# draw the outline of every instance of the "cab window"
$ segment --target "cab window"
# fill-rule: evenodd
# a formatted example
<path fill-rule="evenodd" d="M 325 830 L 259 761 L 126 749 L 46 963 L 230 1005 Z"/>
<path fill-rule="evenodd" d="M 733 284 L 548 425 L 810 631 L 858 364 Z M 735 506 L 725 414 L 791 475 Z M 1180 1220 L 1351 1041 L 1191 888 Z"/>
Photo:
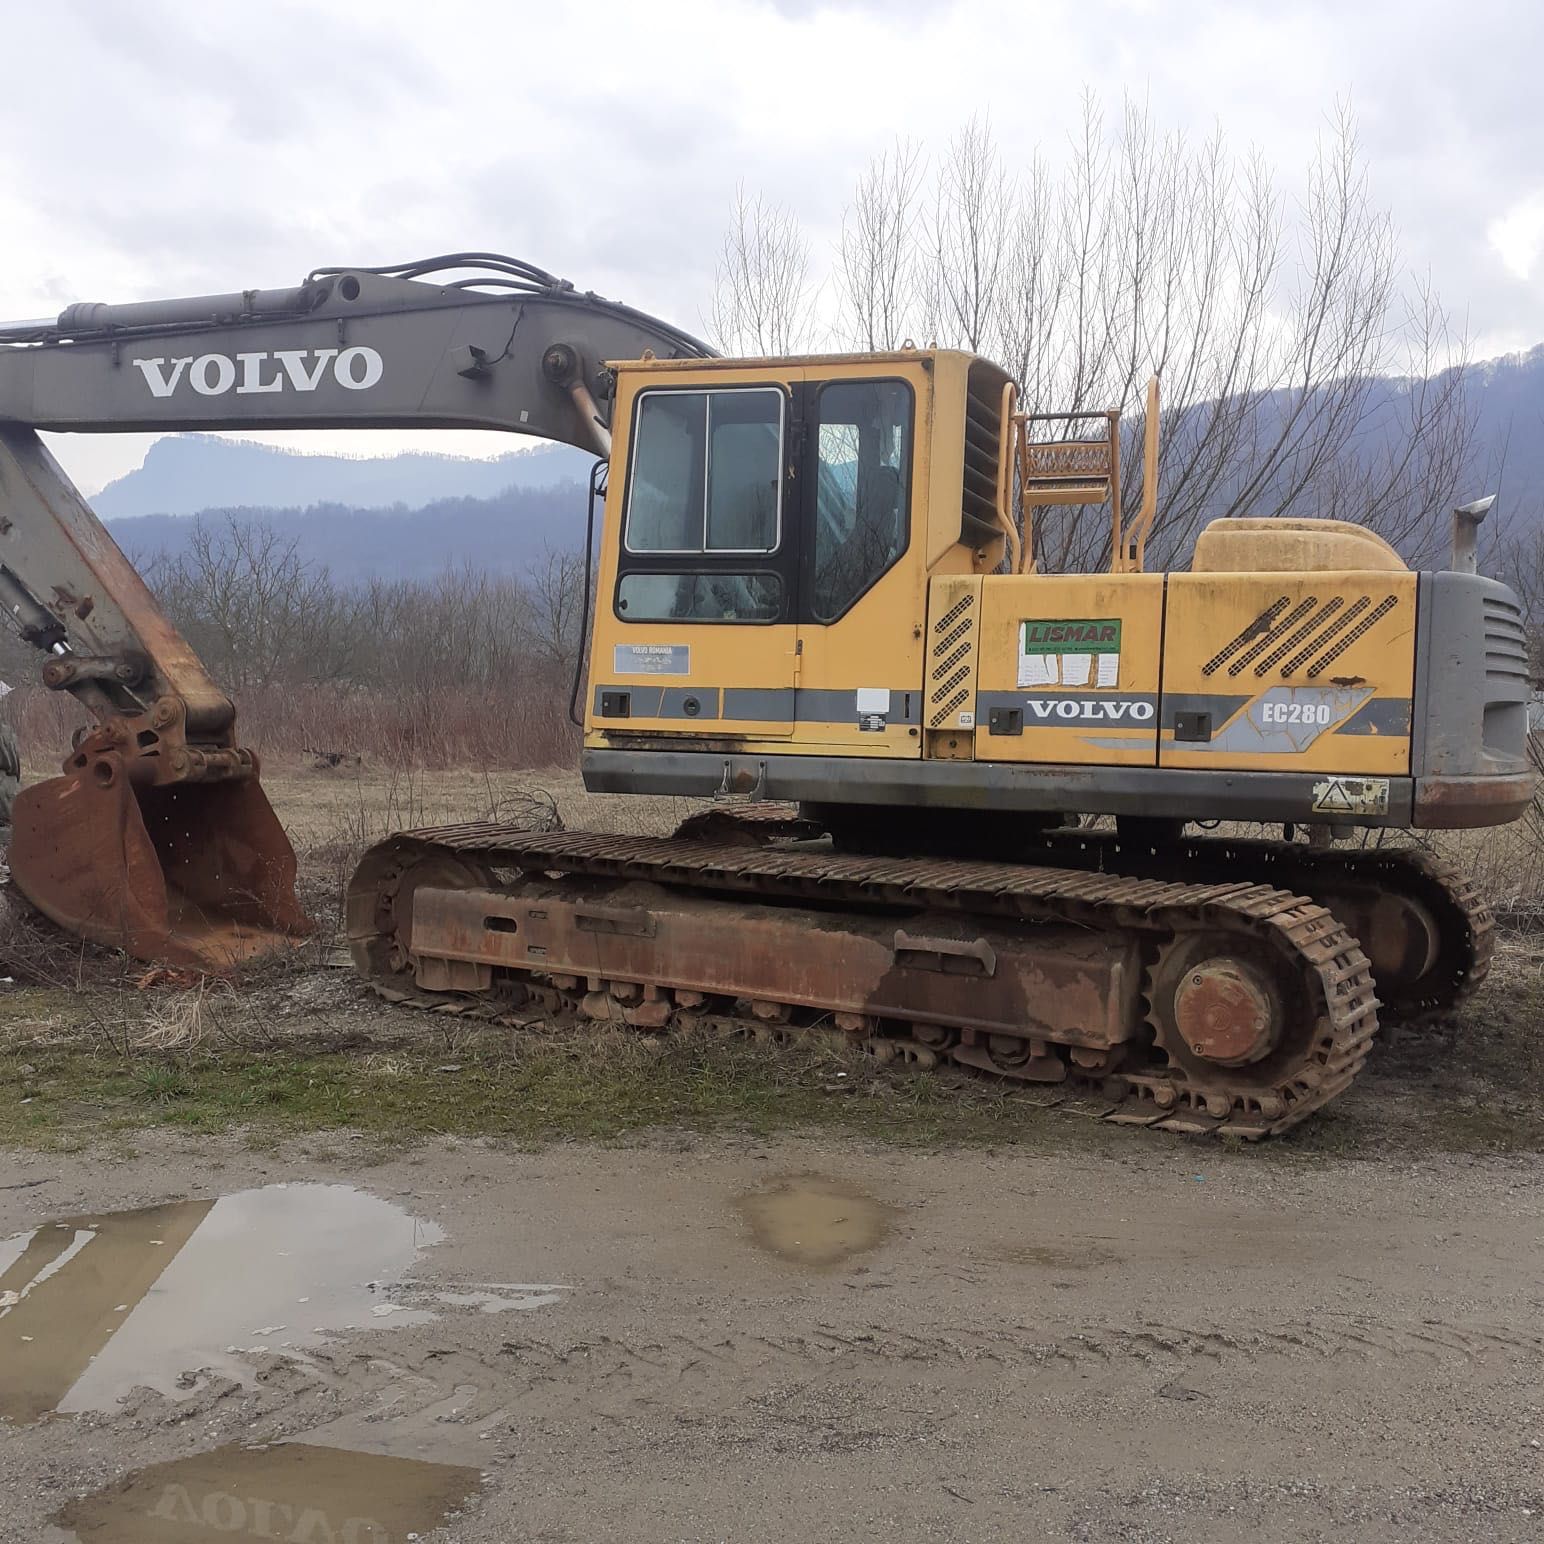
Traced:
<path fill-rule="evenodd" d="M 684 554 L 770 553 L 780 544 L 785 396 L 777 389 L 743 388 L 708 391 L 655 390 L 640 394 L 634 429 L 625 541 L 628 552 Z"/>
<path fill-rule="evenodd" d="M 843 614 L 900 556 L 907 545 L 912 392 L 900 381 L 832 382 L 819 391 L 816 407 L 814 446 L 816 453 L 810 607 L 815 621 L 830 622 Z"/>
<path fill-rule="evenodd" d="M 696 572 L 635 572 L 624 575 L 618 584 L 617 613 L 630 621 L 688 620 L 714 622 L 742 621 L 775 622 L 783 610 L 783 584 L 776 573 L 749 573 L 707 570 Z"/>

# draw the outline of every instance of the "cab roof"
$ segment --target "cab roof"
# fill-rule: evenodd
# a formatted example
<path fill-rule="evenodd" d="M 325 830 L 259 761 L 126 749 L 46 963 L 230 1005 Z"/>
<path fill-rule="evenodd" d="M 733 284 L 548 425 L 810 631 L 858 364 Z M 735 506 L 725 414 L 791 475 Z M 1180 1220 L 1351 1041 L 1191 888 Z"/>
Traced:
<path fill-rule="evenodd" d="M 769 356 L 706 356 L 664 359 L 607 360 L 611 369 L 665 373 L 685 371 L 820 367 L 834 365 L 893 365 L 901 363 L 920 363 L 927 365 L 937 362 L 962 363 L 967 366 L 979 363 L 999 373 L 1005 373 L 991 361 L 965 351 L 933 348 L 914 348 L 888 351 L 833 353 L 811 353 Z"/>

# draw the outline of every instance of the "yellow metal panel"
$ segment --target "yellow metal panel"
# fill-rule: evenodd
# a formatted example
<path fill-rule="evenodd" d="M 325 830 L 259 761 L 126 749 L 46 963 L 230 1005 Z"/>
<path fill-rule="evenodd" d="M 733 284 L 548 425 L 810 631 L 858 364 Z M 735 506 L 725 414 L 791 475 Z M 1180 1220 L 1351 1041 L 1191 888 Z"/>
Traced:
<path fill-rule="evenodd" d="M 976 710 L 976 756 L 977 760 L 1098 765 L 1154 765 L 1157 752 L 1159 662 L 1163 622 L 1164 576 L 1162 575 L 988 576 L 982 581 L 982 626 Z M 990 733 L 992 709 L 1019 714 L 1020 733 Z"/>
<path fill-rule="evenodd" d="M 1197 573 L 1170 575 L 1165 640 L 1160 764 L 1166 767 L 1398 775 L 1408 772 L 1416 621 L 1416 576 L 1410 572 L 1334 571 L 1302 573 Z M 1210 713 L 1209 740 L 1188 741 L 1175 738 L 1175 713 Z"/>
<path fill-rule="evenodd" d="M 799 630 L 801 651 L 795 667 L 800 704 L 791 749 L 806 749 L 813 753 L 915 757 L 921 755 L 919 730 L 922 694 L 922 630 L 926 589 L 920 534 L 925 522 L 920 497 L 914 498 L 910 546 L 898 561 L 846 614 L 831 624 L 803 623 Z M 858 714 L 858 692 L 890 694 L 881 716 Z"/>
<path fill-rule="evenodd" d="M 595 732 L 656 733 L 784 739 L 793 732 L 793 698 L 796 631 L 794 624 L 767 626 L 672 622 L 623 625 L 606 607 L 597 605 L 586 744 L 605 745 Z M 595 711 L 595 692 L 625 689 L 631 699 L 627 719 L 599 718 Z"/>

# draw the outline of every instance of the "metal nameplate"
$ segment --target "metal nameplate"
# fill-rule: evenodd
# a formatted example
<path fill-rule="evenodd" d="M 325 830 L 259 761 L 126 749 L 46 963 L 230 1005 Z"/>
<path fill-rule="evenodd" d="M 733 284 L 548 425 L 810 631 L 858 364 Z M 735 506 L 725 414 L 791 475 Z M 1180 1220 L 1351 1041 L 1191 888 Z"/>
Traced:
<path fill-rule="evenodd" d="M 621 675 L 688 675 L 690 671 L 690 647 L 686 645 L 664 644 L 619 644 L 614 646 L 614 673 Z"/>

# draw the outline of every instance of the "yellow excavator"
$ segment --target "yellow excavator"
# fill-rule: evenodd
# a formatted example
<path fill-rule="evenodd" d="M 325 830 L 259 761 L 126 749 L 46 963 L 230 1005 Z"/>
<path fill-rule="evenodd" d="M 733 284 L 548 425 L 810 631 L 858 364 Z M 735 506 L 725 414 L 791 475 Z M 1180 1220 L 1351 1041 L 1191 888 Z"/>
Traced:
<path fill-rule="evenodd" d="M 1144 571 L 1158 506 L 1156 388 L 1150 389 L 1141 512 L 1123 523 L 1118 416 L 1021 412 L 1010 376 L 989 360 L 940 348 L 857 355 L 726 360 L 680 330 L 507 257 L 465 252 L 391 268 L 317 269 L 296 288 L 67 310 L 55 320 L 0 328 L 0 598 L 24 638 L 46 653 L 43 683 L 76 696 L 95 719 L 62 771 L 17 797 L 9 862 L 20 889 L 62 927 L 139 955 L 214 969 L 293 943 L 310 926 L 294 896 L 294 856 L 235 731 L 235 712 L 40 442 L 38 431 L 482 426 L 591 448 L 591 579 L 582 771 L 589 790 L 708 800 L 670 839 L 473 824 L 398 834 L 368 851 L 350 883 L 346 925 L 357 968 L 385 998 L 498 1019 L 542 1010 L 651 1029 L 698 1022 L 779 1037 L 820 1032 L 923 1067 L 949 1063 L 1095 1093 L 1111 1120 L 1254 1137 L 1287 1129 L 1348 1085 L 1367 1055 L 1379 1018 L 1450 1008 L 1485 977 L 1494 924 L 1471 884 L 1418 846 L 1335 847 L 1337 834 L 1503 824 L 1528 807 L 1526 645 L 1517 597 L 1474 569 L 1476 509 L 1457 515 L 1451 567 L 1415 573 L 1372 531 L 1332 520 L 1221 520 L 1201 533 L 1188 571 Z M 1092 573 L 1039 573 L 1035 537 L 1044 512 L 1105 507 L 1109 562 Z M 1280 840 L 1186 831 L 1217 822 L 1266 823 Z"/>

